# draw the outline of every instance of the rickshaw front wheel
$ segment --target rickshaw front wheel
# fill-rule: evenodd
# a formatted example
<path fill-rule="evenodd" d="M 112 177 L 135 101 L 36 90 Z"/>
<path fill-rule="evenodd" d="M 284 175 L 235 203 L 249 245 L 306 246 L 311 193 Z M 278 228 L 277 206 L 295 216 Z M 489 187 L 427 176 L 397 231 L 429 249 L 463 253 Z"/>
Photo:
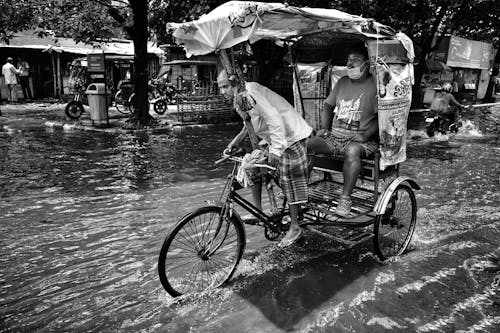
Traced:
<path fill-rule="evenodd" d="M 181 219 L 166 238 L 160 252 L 158 264 L 158 270 L 160 281 L 167 292 L 174 297 L 189 293 L 198 292 L 219 287 L 232 277 L 242 256 L 245 244 L 245 237 L 243 225 L 235 216 L 230 217 L 226 214 L 222 214 L 222 208 L 217 206 L 206 206 L 193 211 Z"/>
<path fill-rule="evenodd" d="M 71 119 L 76 119 L 80 118 L 80 117 L 84 111 L 84 108 L 82 102 L 73 100 L 68 103 L 65 108 L 65 114 Z"/>
<path fill-rule="evenodd" d="M 385 260 L 395 256 L 401 255 L 407 248 L 410 242 L 416 226 L 416 222 L 417 208 L 415 195 L 412 189 L 407 184 L 399 184 L 392 194 L 387 207 L 385 213 L 377 216 L 374 227 L 374 250 L 381 260 Z"/>

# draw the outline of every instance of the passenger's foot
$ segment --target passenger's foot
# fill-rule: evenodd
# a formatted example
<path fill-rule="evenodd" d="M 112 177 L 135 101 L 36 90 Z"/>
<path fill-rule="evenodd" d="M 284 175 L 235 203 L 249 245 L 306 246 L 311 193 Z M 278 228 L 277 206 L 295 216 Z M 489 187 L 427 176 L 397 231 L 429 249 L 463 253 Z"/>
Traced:
<path fill-rule="evenodd" d="M 285 236 L 280 242 L 278 245 L 280 247 L 287 247 L 291 245 L 297 241 L 301 237 L 303 232 L 301 228 L 299 227 L 293 227 L 295 228 L 290 228 L 286 235 Z"/>
<path fill-rule="evenodd" d="M 346 196 L 342 195 L 340 198 L 339 202 L 335 211 L 335 214 L 339 216 L 344 218 L 347 217 L 350 212 L 352 204 L 352 200 L 351 200 L 350 196 Z"/>

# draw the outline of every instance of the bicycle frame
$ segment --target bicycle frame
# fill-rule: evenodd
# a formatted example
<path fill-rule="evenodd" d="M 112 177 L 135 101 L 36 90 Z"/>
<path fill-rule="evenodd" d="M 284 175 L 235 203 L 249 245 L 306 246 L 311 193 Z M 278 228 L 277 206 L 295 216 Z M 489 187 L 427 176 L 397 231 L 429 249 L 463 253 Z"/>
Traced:
<path fill-rule="evenodd" d="M 228 177 L 228 179 L 219 199 L 219 201 L 222 205 L 222 215 L 231 217 L 234 212 L 234 203 L 257 218 L 257 222 L 243 222 L 248 224 L 265 226 L 274 232 L 282 232 L 281 228 L 277 228 L 274 222 L 278 219 L 280 221 L 287 212 L 286 205 L 286 197 L 279 209 L 274 195 L 274 191 L 272 183 L 272 178 L 267 172 L 262 176 L 262 180 L 266 187 L 272 209 L 272 215 L 268 215 L 237 192 L 240 185 L 236 179 L 236 175 L 239 163 L 241 163 L 241 159 L 236 157 L 226 157 L 222 160 L 229 159 L 235 162 L 231 172 Z M 256 167 L 260 167 L 262 169 L 271 167 L 264 165 L 254 164 Z"/>

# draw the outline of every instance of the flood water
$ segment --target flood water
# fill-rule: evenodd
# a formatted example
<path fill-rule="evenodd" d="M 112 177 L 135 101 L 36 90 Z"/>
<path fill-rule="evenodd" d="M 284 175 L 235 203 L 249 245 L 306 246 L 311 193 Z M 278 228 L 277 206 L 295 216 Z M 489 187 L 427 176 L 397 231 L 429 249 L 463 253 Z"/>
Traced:
<path fill-rule="evenodd" d="M 378 262 L 370 242 L 348 249 L 308 234 L 295 246 L 281 250 L 272 242 L 265 240 L 262 229 L 247 228 L 247 250 L 234 277 L 228 285 L 208 292 L 173 299 L 163 289 L 157 277 L 157 256 L 170 227 L 184 214 L 217 197 L 229 169 L 228 165 L 215 167 L 213 162 L 238 129 L 225 127 L 171 134 L 118 134 L 53 130 L 42 125 L 50 116 L 39 111 L 24 114 L 10 113 L 0 120 L 0 332 L 284 332 L 500 332 L 500 158 L 499 131 L 481 132 L 478 124 L 469 121 L 458 135 L 429 138 L 416 126 L 409 132 L 408 157 L 400 172 L 415 179 L 422 189 L 417 192 L 418 224 L 408 253 L 387 263 Z M 486 120 L 499 125 L 500 112 L 497 108 Z"/>

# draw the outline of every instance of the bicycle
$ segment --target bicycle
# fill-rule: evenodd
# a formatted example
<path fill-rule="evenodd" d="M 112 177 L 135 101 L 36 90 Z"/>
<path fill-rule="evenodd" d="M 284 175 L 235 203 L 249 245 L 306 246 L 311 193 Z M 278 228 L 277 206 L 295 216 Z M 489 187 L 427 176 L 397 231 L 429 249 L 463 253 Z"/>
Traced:
<path fill-rule="evenodd" d="M 158 272 L 160 280 L 165 290 L 174 297 L 221 286 L 231 278 L 242 257 L 246 240 L 244 224 L 250 224 L 264 227 L 264 235 L 269 240 L 275 240 L 288 231 L 290 221 L 286 218 L 289 214 L 286 197 L 278 208 L 273 183 L 277 183 L 276 175 L 269 172 L 264 174 L 264 183 L 268 191 L 272 214 L 267 214 L 241 196 L 237 191 L 242 188 L 236 179 L 238 168 L 242 161 L 242 157 L 226 155 L 217 163 L 228 160 L 235 162 L 219 199 L 219 200 L 185 215 L 168 234 L 161 248 L 158 260 Z M 372 239 L 375 252 L 382 261 L 403 254 L 409 245 L 416 226 L 416 199 L 413 190 L 421 188 L 412 179 L 399 175 L 399 164 L 382 171 L 379 168 L 379 153 L 372 158 L 362 160 L 362 179 L 372 183 L 373 188 L 356 187 L 352 195 L 353 203 L 352 211 L 348 217 L 342 218 L 334 214 L 335 208 L 342 192 L 342 183 L 333 176 L 342 172 L 342 158 L 310 155 L 313 175 L 309 182 L 309 201 L 299 213 L 299 225 L 306 230 L 347 246 L 353 246 Z M 235 209 L 235 204 L 257 218 L 244 221 Z M 380 180 L 394 177 L 386 187 L 381 187 Z M 253 164 L 257 167 L 272 170 L 270 166 L 263 164 Z M 323 178 L 318 179 L 319 174 L 323 174 Z"/>
<path fill-rule="evenodd" d="M 279 236 L 288 231 L 289 220 L 284 218 L 289 215 L 289 211 L 286 197 L 279 206 L 274 195 L 273 182 L 277 181 L 276 176 L 271 172 L 265 172 L 263 178 L 264 183 L 268 191 L 271 207 L 270 213 L 259 209 L 236 191 L 242 188 L 236 179 L 236 174 L 243 158 L 233 155 L 226 155 L 215 164 L 228 160 L 235 162 L 218 201 L 189 213 L 180 220 L 166 239 L 160 252 L 158 267 L 158 271 L 162 285 L 171 295 L 176 296 L 190 292 L 200 291 L 208 287 L 215 287 L 219 286 L 231 278 L 242 256 L 245 245 L 245 235 L 243 223 L 261 226 L 265 228 L 265 237 L 269 240 L 276 240 Z M 184 269 L 186 263 L 182 258 L 189 253 L 195 254 L 194 260 L 199 259 L 199 272 L 201 277 L 195 271 L 188 275 Z M 244 222 L 234 208 L 235 203 L 256 218 Z M 274 167 L 264 164 L 254 164 L 253 166 L 274 171 Z M 169 269 L 167 275 L 167 267 L 173 268 L 176 263 L 180 271 Z M 188 244 L 194 247 L 188 248 Z"/>
<path fill-rule="evenodd" d="M 130 107 L 131 103 L 131 99 L 134 94 L 134 87 L 132 83 L 126 81 L 118 84 L 118 89 L 114 97 L 114 105 L 118 112 L 125 114 L 129 114 L 131 111 Z"/>

